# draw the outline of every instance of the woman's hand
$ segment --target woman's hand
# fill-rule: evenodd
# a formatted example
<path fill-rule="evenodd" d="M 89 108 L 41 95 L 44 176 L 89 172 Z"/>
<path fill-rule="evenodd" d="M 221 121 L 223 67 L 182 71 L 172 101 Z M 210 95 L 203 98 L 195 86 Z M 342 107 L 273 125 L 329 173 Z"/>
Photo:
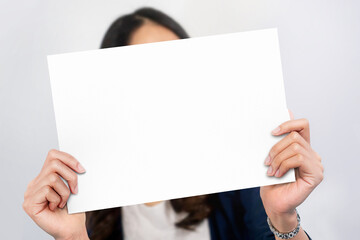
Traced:
<path fill-rule="evenodd" d="M 77 183 L 77 173 L 82 173 L 86 171 L 75 158 L 66 153 L 55 150 L 50 150 L 41 171 L 37 177 L 30 182 L 24 196 L 24 200 L 23 207 L 25 211 L 34 221 L 38 225 L 45 231 L 58 240 L 67 239 L 88 239 L 85 224 L 85 213 L 75 214 L 68 215 L 67 210 L 66 203 L 71 193 L 76 194 L 78 190 Z M 63 181 L 60 176 L 68 182 L 68 187 Z"/>
<path fill-rule="evenodd" d="M 323 179 L 323 167 L 321 163 L 321 157 L 310 147 L 310 138 L 309 123 L 307 119 L 301 119 L 295 120 L 291 119 L 273 130 L 272 134 L 278 136 L 286 133 L 290 133 L 276 144 L 271 149 L 265 163 L 268 167 L 268 176 L 281 177 L 290 169 L 295 168 L 296 181 L 294 182 L 261 187 L 260 194 L 267 214 L 275 227 L 280 231 L 287 232 L 293 230 L 296 226 L 296 217 L 295 208 L 303 202 Z"/>

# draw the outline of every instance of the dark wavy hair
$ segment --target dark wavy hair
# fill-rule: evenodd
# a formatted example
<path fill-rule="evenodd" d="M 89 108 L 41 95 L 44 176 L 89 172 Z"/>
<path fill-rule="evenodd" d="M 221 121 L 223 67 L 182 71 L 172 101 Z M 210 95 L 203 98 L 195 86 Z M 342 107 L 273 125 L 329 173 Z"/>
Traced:
<path fill-rule="evenodd" d="M 150 20 L 167 28 L 172 31 L 181 39 L 189 38 L 189 36 L 183 28 L 172 18 L 160 11 L 152 8 L 147 7 L 145 8 L 141 8 L 132 13 L 120 17 L 113 22 L 106 33 L 101 44 L 101 48 L 105 48 L 125 46 L 129 44 L 129 38 L 132 33 L 143 24 L 145 19 Z M 189 230 L 194 230 L 196 226 L 209 216 L 212 209 L 212 205 L 210 202 L 210 195 L 203 195 L 201 196 L 197 196 L 170 200 L 171 205 L 176 212 L 184 212 L 188 213 L 185 218 L 174 224 L 178 227 Z M 121 217 L 121 208 L 111 208 L 113 209 L 108 209 L 89 212 L 86 213 L 86 224 L 89 232 L 89 236 L 91 240 L 118 239 L 119 229 L 119 220 Z"/>
<path fill-rule="evenodd" d="M 173 19 L 164 13 L 158 10 L 151 8 L 147 7 L 145 8 L 141 8 L 130 14 L 122 16 L 113 22 L 107 31 L 101 44 L 101 48 L 106 48 L 113 47 L 124 46 L 128 45 L 129 38 L 132 32 L 144 24 L 144 19 L 150 20 L 167 28 L 173 32 L 181 39 L 189 38 L 189 36 L 183 28 Z"/>

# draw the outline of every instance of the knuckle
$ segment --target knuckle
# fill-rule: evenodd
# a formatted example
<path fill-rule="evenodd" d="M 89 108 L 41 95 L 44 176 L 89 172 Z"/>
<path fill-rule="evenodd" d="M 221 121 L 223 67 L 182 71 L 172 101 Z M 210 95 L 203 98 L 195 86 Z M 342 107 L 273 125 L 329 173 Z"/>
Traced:
<path fill-rule="evenodd" d="M 49 182 L 50 184 L 54 184 L 58 181 L 58 177 L 57 174 L 53 173 L 49 175 Z"/>
<path fill-rule="evenodd" d="M 48 185 L 44 187 L 44 191 L 43 189 L 45 195 L 48 195 L 51 191 L 50 185 L 49 187 Z"/>
<path fill-rule="evenodd" d="M 298 140 L 299 136 L 299 135 L 296 131 L 292 131 L 290 134 L 290 136 L 291 140 L 295 141 Z"/>
<path fill-rule="evenodd" d="M 305 159 L 303 155 L 302 154 L 298 154 L 297 155 L 296 154 L 298 161 L 302 163 L 302 161 L 303 163 Z"/>
<path fill-rule="evenodd" d="M 59 168 L 59 161 L 55 159 L 53 160 L 52 160 L 50 164 L 49 164 L 51 169 L 55 170 Z"/>
<path fill-rule="evenodd" d="M 296 143 L 292 143 L 291 148 L 292 146 L 292 150 L 295 152 L 298 152 L 299 151 L 301 146 L 297 143 L 295 142 Z"/>
<path fill-rule="evenodd" d="M 57 152 L 57 150 L 55 149 L 51 149 L 50 151 L 49 149 L 48 155 L 50 158 L 54 158 Z"/>

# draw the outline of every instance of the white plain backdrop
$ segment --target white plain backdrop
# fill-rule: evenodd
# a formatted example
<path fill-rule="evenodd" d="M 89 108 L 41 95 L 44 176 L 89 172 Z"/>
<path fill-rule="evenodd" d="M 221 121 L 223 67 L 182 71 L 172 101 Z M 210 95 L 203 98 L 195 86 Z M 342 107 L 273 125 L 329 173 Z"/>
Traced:
<path fill-rule="evenodd" d="M 192 37 L 274 27 L 278 27 L 286 93 L 288 106 L 294 113 L 296 118 L 307 117 L 310 121 L 312 146 L 322 157 L 325 168 L 325 178 L 323 182 L 299 208 L 303 226 L 314 239 L 354 239 L 353 233 L 360 225 L 358 219 L 360 212 L 358 205 L 360 199 L 358 174 L 360 167 L 360 109 L 359 105 L 360 101 L 360 2 L 356 0 L 307 0 L 299 1 L 277 0 L 182 0 L 143 1 L 137 0 L 117 1 L 113 0 L 101 1 L 80 0 L 76 1 L 20 1 L 0 0 L 0 183 L 1 190 L 0 205 L 0 226 L 2 239 L 52 239 L 48 235 L 38 228 L 22 210 L 23 194 L 29 181 L 38 174 L 49 149 L 57 147 L 56 131 L 46 59 L 46 55 L 69 52 L 94 49 L 98 48 L 104 33 L 110 24 L 116 17 L 132 11 L 141 6 L 151 6 L 162 10 L 180 22 Z"/>

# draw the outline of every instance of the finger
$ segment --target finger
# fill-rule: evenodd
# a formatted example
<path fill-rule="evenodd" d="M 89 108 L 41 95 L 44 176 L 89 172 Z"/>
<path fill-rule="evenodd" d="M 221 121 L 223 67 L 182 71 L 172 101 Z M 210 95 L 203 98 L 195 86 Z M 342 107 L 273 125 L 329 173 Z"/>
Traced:
<path fill-rule="evenodd" d="M 54 159 L 57 159 L 61 161 L 66 165 L 75 171 L 79 173 L 82 173 L 86 171 L 79 161 L 71 155 L 67 153 L 59 151 L 55 149 L 53 149 L 49 151 L 46 161 L 50 161 Z"/>
<path fill-rule="evenodd" d="M 50 160 L 46 166 L 47 167 L 44 167 L 42 175 L 45 177 L 52 173 L 56 173 L 61 176 L 64 180 L 66 180 L 70 188 L 72 193 L 76 194 L 77 193 L 78 183 L 78 177 L 76 173 L 70 168 L 61 161 L 57 159 L 52 159 L 54 160 Z"/>
<path fill-rule="evenodd" d="M 294 115 L 292 111 L 288 109 L 289 115 L 291 120 L 294 120 Z"/>
<path fill-rule="evenodd" d="M 274 176 L 277 177 L 281 177 L 291 169 L 301 167 L 304 163 L 304 159 L 303 155 L 299 154 L 297 154 L 289 158 L 282 162 L 275 174 Z"/>
<path fill-rule="evenodd" d="M 298 154 L 306 155 L 305 149 L 299 144 L 297 143 L 292 143 L 275 157 L 271 163 L 271 165 L 269 166 L 267 174 L 270 176 L 274 176 L 282 162 Z"/>
<path fill-rule="evenodd" d="M 53 173 L 49 175 L 48 174 L 47 179 L 42 180 L 44 181 L 43 183 L 44 185 L 48 185 L 53 188 L 56 192 L 61 198 L 61 202 L 60 200 L 58 207 L 63 208 L 65 205 L 70 195 L 70 190 L 63 181 L 57 173 Z"/>
<path fill-rule="evenodd" d="M 286 148 L 293 143 L 297 143 L 301 145 L 306 149 L 309 149 L 310 145 L 309 144 L 298 132 L 294 131 L 292 132 L 286 136 L 272 147 L 269 152 L 267 159 L 265 161 L 265 165 L 270 165 L 273 159 L 281 152 Z"/>
<path fill-rule="evenodd" d="M 47 185 L 45 186 L 43 186 L 39 191 L 35 193 L 35 198 L 34 200 L 35 204 L 39 204 L 48 203 L 49 209 L 52 211 L 54 211 L 60 202 L 61 201 L 61 197 L 55 192 L 56 191 L 49 186 Z"/>
<path fill-rule="evenodd" d="M 310 142 L 310 135 L 309 122 L 307 119 L 303 118 L 304 119 L 290 120 L 283 123 L 272 131 L 272 134 L 275 135 L 280 135 L 293 131 L 297 131 L 309 144 Z"/>

